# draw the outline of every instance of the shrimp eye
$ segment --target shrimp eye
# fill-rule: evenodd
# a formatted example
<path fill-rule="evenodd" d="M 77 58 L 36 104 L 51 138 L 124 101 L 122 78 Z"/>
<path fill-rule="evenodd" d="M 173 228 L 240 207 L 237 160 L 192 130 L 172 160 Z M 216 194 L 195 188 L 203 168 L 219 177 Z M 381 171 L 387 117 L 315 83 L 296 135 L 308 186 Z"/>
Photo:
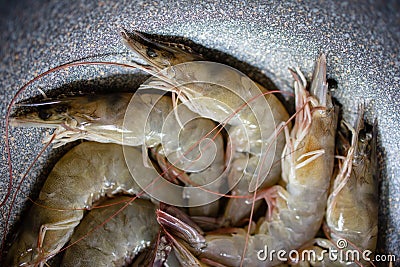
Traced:
<path fill-rule="evenodd" d="M 147 48 L 146 52 L 148 56 L 154 58 L 158 56 L 156 52 L 151 48 Z"/>
<path fill-rule="evenodd" d="M 63 113 L 67 111 L 67 107 L 65 106 L 60 106 L 56 108 L 56 113 Z"/>
<path fill-rule="evenodd" d="M 45 110 L 39 110 L 39 114 L 38 114 L 40 119 L 45 120 L 49 119 L 50 118 L 52 114 L 49 112 Z"/>

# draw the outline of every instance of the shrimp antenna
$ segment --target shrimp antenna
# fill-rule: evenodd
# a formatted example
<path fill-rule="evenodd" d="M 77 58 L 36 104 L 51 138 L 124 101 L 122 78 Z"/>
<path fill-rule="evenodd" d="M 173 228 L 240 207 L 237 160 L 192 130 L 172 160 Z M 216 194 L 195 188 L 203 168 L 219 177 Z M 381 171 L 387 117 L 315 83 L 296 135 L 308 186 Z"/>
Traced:
<path fill-rule="evenodd" d="M 18 107 L 32 107 L 43 106 L 47 106 L 55 104 L 58 104 L 62 102 L 61 100 L 53 100 L 49 99 L 44 102 L 34 103 L 16 103 L 15 106 Z"/>

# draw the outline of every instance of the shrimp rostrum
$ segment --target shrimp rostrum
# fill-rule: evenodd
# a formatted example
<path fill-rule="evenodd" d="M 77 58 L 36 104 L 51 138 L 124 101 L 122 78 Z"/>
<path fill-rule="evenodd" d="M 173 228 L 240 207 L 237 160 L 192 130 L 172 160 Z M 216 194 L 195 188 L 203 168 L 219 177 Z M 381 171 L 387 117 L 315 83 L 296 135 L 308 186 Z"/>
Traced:
<path fill-rule="evenodd" d="M 282 164 L 283 172 L 282 177 L 286 184 L 285 188 L 277 185 L 257 193 L 258 198 L 267 198 L 270 205 L 267 218 L 261 218 L 253 235 L 247 236 L 244 232 L 231 235 L 211 234 L 203 236 L 185 223 L 158 211 L 158 220 L 170 235 L 183 240 L 188 249 L 197 257 L 206 261 L 229 266 L 274 266 L 280 264 L 276 256 L 271 258 L 267 257 L 265 261 L 258 259 L 257 253 L 262 250 L 281 250 L 289 251 L 297 248 L 314 237 L 321 225 L 325 210 L 334 160 L 334 153 L 337 113 L 332 103 L 326 82 L 326 63 L 325 56 L 321 55 L 317 62 L 309 94 L 306 90 L 306 81 L 300 71 L 293 73 L 295 78 L 296 109 L 297 115 L 294 127 L 290 134 L 287 134 L 287 143 L 283 153 L 283 160 Z"/>

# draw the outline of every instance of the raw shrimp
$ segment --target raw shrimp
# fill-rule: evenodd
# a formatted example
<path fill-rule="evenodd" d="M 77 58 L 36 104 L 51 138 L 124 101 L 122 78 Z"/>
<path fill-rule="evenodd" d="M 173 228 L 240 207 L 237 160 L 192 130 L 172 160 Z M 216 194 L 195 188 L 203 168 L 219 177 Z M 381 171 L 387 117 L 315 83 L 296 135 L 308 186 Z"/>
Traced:
<path fill-rule="evenodd" d="M 185 124 L 182 130 L 172 111 L 173 107 L 170 97 L 142 91 L 136 94 L 126 93 L 117 93 L 110 95 L 105 95 L 70 97 L 55 101 L 47 100 L 42 103 L 34 103 L 35 109 L 25 113 L 21 113 L 11 119 L 14 125 L 43 126 L 59 127 L 55 133 L 54 142 L 59 145 L 79 139 L 85 139 L 102 142 L 109 142 L 133 146 L 142 146 L 144 164 L 150 167 L 146 149 L 162 145 L 162 152 L 171 163 L 185 171 L 192 173 L 193 183 L 207 187 L 203 189 L 187 189 L 185 194 L 189 201 L 188 205 L 195 206 L 207 204 L 219 198 L 218 194 L 207 193 L 206 190 L 221 193 L 219 189 L 225 177 L 224 170 L 224 145 L 221 134 L 212 130 L 216 127 L 210 120 L 202 118 L 183 105 L 179 105 L 175 112 Z M 153 197 L 173 205 L 182 205 L 182 201 L 168 202 L 168 199 L 178 199 L 169 197 L 161 199 L 166 193 L 156 189 L 152 193 Z M 153 181 L 144 176 L 139 183 L 144 189 Z M 180 192 L 179 187 L 173 187 L 173 191 Z M 127 163 L 129 167 L 137 162 Z M 216 213 L 215 208 L 210 213 Z M 208 212 L 201 215 L 210 215 Z M 198 143 L 199 148 L 194 149 Z M 200 193 L 201 197 L 196 196 Z"/>
<path fill-rule="evenodd" d="M 148 94 L 141 94 L 134 98 L 134 93 L 115 93 L 113 94 L 88 95 L 82 96 L 70 97 L 54 100 L 45 100 L 41 102 L 26 104 L 34 108 L 26 112 L 18 112 L 11 117 L 11 123 L 13 126 L 57 128 L 55 137 L 53 143 L 55 147 L 80 139 L 84 139 L 97 142 L 122 144 L 132 146 L 138 146 L 143 144 L 148 139 L 150 143 L 152 139 L 161 140 L 161 135 L 162 121 L 173 107 L 169 107 L 168 101 L 161 98 L 156 107 L 163 112 L 153 113 L 156 117 L 152 117 L 146 133 L 144 127 L 148 118 L 151 109 L 160 97 L 160 95 Z M 145 112 L 135 114 L 136 127 L 129 127 L 133 130 L 129 132 L 124 128 L 124 120 L 128 106 L 132 99 L 137 109 Z"/>
<path fill-rule="evenodd" d="M 270 149 L 273 153 L 276 144 L 281 144 L 281 150 L 277 149 L 278 154 L 283 150 L 284 138 L 275 136 L 275 132 L 279 125 L 288 119 L 288 114 L 284 107 L 272 94 L 262 97 L 266 90 L 252 81 L 243 74 L 227 66 L 211 62 L 190 62 L 193 58 L 185 58 L 186 53 L 185 49 L 174 49 L 175 58 L 181 58 L 181 62 L 177 60 L 170 62 L 165 58 L 162 46 L 158 46 L 157 42 L 149 43 L 149 39 L 140 40 L 136 33 L 132 35 L 122 31 L 122 36 L 126 45 L 139 55 L 154 68 L 154 77 L 138 88 L 140 89 L 149 88 L 172 92 L 176 93 L 178 97 L 188 108 L 204 117 L 209 118 L 222 124 L 227 124 L 233 126 L 229 131 L 233 146 L 236 151 L 249 153 L 259 158 L 263 154 L 271 140 L 277 140 Z M 261 177 L 266 176 L 273 161 L 271 159 L 269 164 L 265 163 L 262 172 L 257 165 L 252 167 L 258 170 Z M 251 190 L 255 190 L 255 180 L 250 186 Z M 151 57 L 145 52 L 149 49 L 152 49 Z M 260 179 L 259 186 L 264 181 Z M 276 182 L 277 178 L 273 177 L 274 182 Z M 201 59 L 196 54 L 196 59 Z M 188 62 L 184 64 L 176 63 Z M 157 49 L 153 50 L 154 45 Z M 170 66 L 174 67 L 164 69 Z M 279 160 L 279 156 L 275 160 Z"/>
<path fill-rule="evenodd" d="M 339 148 L 343 148 L 345 157 L 341 163 L 339 171 L 336 177 L 328 200 L 326 216 L 326 220 L 324 228 L 329 240 L 319 238 L 313 242 L 324 249 L 342 249 L 344 257 L 337 260 L 338 264 L 349 266 L 370 266 L 370 264 L 362 258 L 361 253 L 367 250 L 374 252 L 376 247 L 378 230 L 378 181 L 376 175 L 376 124 L 371 132 L 363 122 L 363 110 L 361 107 L 354 128 L 347 123 L 343 121 L 342 129 L 339 133 Z M 359 251 L 360 258 L 349 256 L 346 260 L 346 251 Z M 322 266 L 323 262 L 315 261 L 311 263 L 314 266 Z M 333 265 L 334 263 L 325 258 L 325 264 Z M 346 125 L 349 131 L 344 130 Z"/>
<path fill-rule="evenodd" d="M 84 214 L 84 209 L 90 208 L 94 202 L 104 196 L 118 193 L 135 194 L 141 193 L 141 188 L 135 183 L 135 179 L 131 175 L 125 162 L 127 154 L 131 156 L 126 159 L 135 159 L 129 161 L 134 161 L 141 157 L 141 151 L 133 147 L 126 147 L 124 155 L 122 146 L 114 144 L 104 144 L 89 142 L 85 142 L 73 148 L 59 160 L 49 175 L 35 203 L 24 221 L 16 240 L 12 245 L 7 256 L 7 266 L 43 266 L 47 260 L 55 255 L 68 241 Z M 155 174 L 149 169 L 143 166 L 136 168 L 135 175 L 147 177 L 151 177 Z"/>
<path fill-rule="evenodd" d="M 68 247 L 63 258 L 61 266 L 129 266 L 135 256 L 150 245 L 156 238 L 159 231 L 159 226 L 156 220 L 156 206 L 148 200 L 135 199 L 133 202 L 131 197 L 118 197 L 113 199 L 107 200 L 101 203 L 102 206 L 107 206 L 90 211 L 83 219 L 72 236 L 70 242 L 72 246 Z M 102 225 L 97 229 L 98 225 Z M 89 232 L 94 229 L 95 231 Z"/>
<path fill-rule="evenodd" d="M 204 237 L 187 224 L 160 211 L 157 212 L 159 223 L 172 235 L 184 240 L 187 247 L 198 258 L 228 266 L 274 266 L 280 263 L 276 255 L 269 257 L 271 251 L 285 250 L 287 254 L 290 250 L 298 248 L 304 243 L 314 237 L 320 226 L 325 212 L 327 197 L 333 166 L 337 114 L 327 91 L 326 76 L 326 65 L 325 56 L 321 55 L 317 63 L 309 96 L 305 89 L 306 83 L 302 74 L 298 70 L 298 75 L 294 74 L 295 80 L 296 108 L 298 113 L 294 127 L 289 137 L 284 152 L 283 167 L 283 177 L 286 182 L 286 190 L 278 185 L 271 187 L 257 197 L 269 196 L 270 210 L 266 220 L 262 218 L 258 223 L 254 235 L 247 236 L 244 230 L 231 236 L 219 234 L 209 234 Z M 261 255 L 267 255 L 266 261 L 257 258 Z"/>
<path fill-rule="evenodd" d="M 279 127 L 288 119 L 288 113 L 278 99 L 273 94 L 266 94 L 267 90 L 260 85 L 253 82 L 244 75 L 235 70 L 223 65 L 209 62 L 201 62 L 190 64 L 182 64 L 171 68 L 163 69 L 177 64 L 194 60 L 201 60 L 201 55 L 187 56 L 187 48 L 174 46 L 172 51 L 165 46 L 136 33 L 130 35 L 123 30 L 122 36 L 126 45 L 138 54 L 154 68 L 155 78 L 151 78 L 149 82 L 144 84 L 140 88 L 154 88 L 177 93 L 178 98 L 193 111 L 204 117 L 209 118 L 222 124 L 230 126 L 228 130 L 232 149 L 236 151 L 230 166 L 229 180 L 231 188 L 239 182 L 238 186 L 233 189 L 232 194 L 236 196 L 247 195 L 259 187 L 263 188 L 275 184 L 279 178 L 281 173 L 280 158 L 284 143 L 283 135 L 277 135 Z M 252 203 L 248 200 L 232 197 L 226 210 L 222 224 L 235 224 L 249 213 Z M 260 165 L 260 158 L 266 158 L 265 162 Z M 165 55 L 165 53 L 175 60 L 170 60 Z M 156 76 L 155 71 L 159 71 Z"/>
<path fill-rule="evenodd" d="M 376 246 L 378 226 L 378 180 L 376 176 L 377 171 L 376 146 L 376 124 L 370 133 L 363 122 L 363 114 L 361 110 L 355 129 L 346 123 L 352 133 L 351 146 L 347 152 L 347 156 L 343 163 L 339 175 L 335 178 L 333 190 L 328 199 L 326 219 L 326 225 L 329 229 L 328 233 L 333 241 L 343 238 L 349 241 L 357 248 L 363 250 L 367 249 L 374 251 Z"/>

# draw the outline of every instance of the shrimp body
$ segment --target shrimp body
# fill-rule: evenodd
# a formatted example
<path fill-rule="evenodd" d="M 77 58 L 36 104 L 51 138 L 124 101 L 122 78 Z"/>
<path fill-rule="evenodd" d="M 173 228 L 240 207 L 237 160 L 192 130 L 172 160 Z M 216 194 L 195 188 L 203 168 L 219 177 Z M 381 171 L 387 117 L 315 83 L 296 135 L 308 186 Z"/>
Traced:
<path fill-rule="evenodd" d="M 376 173 L 376 126 L 374 126 L 371 132 L 364 126 L 363 119 L 363 111 L 361 110 L 354 128 L 345 122 L 344 124 L 348 127 L 350 134 L 346 134 L 344 128 L 340 133 L 339 143 L 344 145 L 347 149 L 345 158 L 341 164 L 339 171 L 334 181 L 333 188 L 328 199 L 325 227 L 326 231 L 331 243 L 342 245 L 342 249 L 346 251 L 351 250 L 365 251 L 368 250 L 374 252 L 376 247 L 378 230 L 378 187 Z M 360 257 L 360 259 L 347 259 L 346 266 L 357 266 L 361 263 L 366 266 L 370 265 Z M 349 135 L 350 142 L 345 139 Z M 346 246 L 340 243 L 345 241 Z"/>
<path fill-rule="evenodd" d="M 134 161 L 128 162 L 128 166 L 133 171 L 136 165 L 142 165 L 154 169 L 148 159 L 147 154 L 147 149 L 162 146 L 162 153 L 172 165 L 192 174 L 193 182 L 198 185 L 207 186 L 209 191 L 218 192 L 225 176 L 224 145 L 221 134 L 212 130 L 216 127 L 212 121 L 200 117 L 183 105 L 179 105 L 176 112 L 184 125 L 182 129 L 173 111 L 172 99 L 168 96 L 140 91 L 136 94 L 126 93 L 118 93 L 111 95 L 84 96 L 72 97 L 54 101 L 49 99 L 42 103 L 36 103 L 36 109 L 24 114 L 20 114 L 13 119 L 14 124 L 29 125 L 50 125 L 58 127 L 55 133 L 55 140 L 56 146 L 79 139 L 84 139 L 106 143 L 114 143 L 129 146 L 142 146 L 142 163 Z M 160 200 L 166 196 L 163 201 L 175 205 L 184 205 L 174 194 L 167 195 L 154 187 L 153 196 Z M 201 205 L 215 201 L 219 196 L 212 193 L 208 193 L 203 190 L 201 200 L 197 201 L 197 205 Z M 146 188 L 152 180 L 147 177 L 140 177 L 142 188 Z M 89 116 L 80 104 L 84 103 L 93 108 Z M 186 196 L 190 199 L 190 195 L 201 191 L 188 188 Z M 188 205 L 196 207 L 196 195 L 189 200 Z M 171 189 L 176 193 L 181 193 L 179 187 Z M 64 113 L 56 113 L 64 106 Z M 44 113 L 52 115 L 43 117 Z M 114 111 L 113 106 L 118 107 Z M 151 178 L 157 178 L 156 174 Z M 161 178 L 159 182 L 164 182 Z"/>
<path fill-rule="evenodd" d="M 377 189 L 377 180 L 374 174 L 376 167 L 376 125 L 373 128 L 371 133 L 363 123 L 363 111 L 362 108 L 359 112 L 355 127 L 342 120 L 342 126 L 339 132 L 337 143 L 339 153 L 343 158 L 339 159 L 339 163 L 336 169 L 336 174 L 333 180 L 331 191 L 327 203 L 327 210 L 325 218 L 324 231 L 329 239 L 319 238 L 314 238 L 312 246 L 306 249 L 313 250 L 318 257 L 308 262 L 301 262 L 302 266 L 343 266 L 373 266 L 361 257 L 357 257 L 356 254 L 345 254 L 351 251 L 358 251 L 361 253 L 368 250 L 374 252 L 376 247 L 377 237 L 378 208 Z M 333 261 L 325 254 L 322 253 L 323 250 L 331 250 L 338 251 L 338 249 L 342 250 L 339 255 L 345 255 Z M 325 257 L 319 258 L 322 254 Z"/>
<path fill-rule="evenodd" d="M 334 188 L 328 199 L 326 222 L 330 235 L 333 240 L 344 238 L 352 242 L 354 246 L 362 250 L 368 249 L 374 251 L 376 246 L 378 226 L 378 198 L 376 172 L 376 129 L 373 129 L 372 133 L 358 126 L 354 130 L 349 126 L 353 135 L 351 146 L 348 151 L 345 160 L 342 164 L 342 168 L 339 173 L 334 182 Z M 362 113 L 358 120 L 360 125 L 362 125 Z"/>
<path fill-rule="evenodd" d="M 43 266 L 47 260 L 56 254 L 70 238 L 75 228 L 81 220 L 85 209 L 90 208 L 94 202 L 103 196 L 124 193 L 132 195 L 141 192 L 140 188 L 135 182 L 125 162 L 125 157 L 121 146 L 113 144 L 104 144 L 85 142 L 73 148 L 59 160 L 50 173 L 35 203 L 24 221 L 19 234 L 11 247 L 7 256 L 7 266 Z M 131 147 L 126 147 L 130 154 L 134 160 L 141 157 L 141 151 Z M 153 174 L 144 167 L 136 170 L 136 175 L 148 177 Z"/>
<path fill-rule="evenodd" d="M 183 152 L 177 138 L 180 128 L 178 123 L 174 116 L 169 116 L 173 108 L 171 97 L 141 91 L 140 93 L 121 93 L 77 96 L 53 100 L 47 100 L 29 105 L 33 106 L 33 110 L 18 113 L 11 118 L 11 123 L 16 126 L 25 126 L 57 128 L 53 142 L 55 147 L 81 139 L 103 143 L 112 143 L 133 146 L 156 147 L 162 143 L 168 156 L 175 150 L 179 150 L 175 154 Z M 182 106 L 178 112 L 185 116 L 185 122 L 192 120 L 199 116 Z M 187 148 L 196 141 L 185 139 Z M 174 131 L 175 135 L 165 134 L 169 131 Z M 194 169 L 202 167 L 193 166 Z"/>
<path fill-rule="evenodd" d="M 284 137 L 274 135 L 280 124 L 288 119 L 288 114 L 284 107 L 274 95 L 263 96 L 266 92 L 265 88 L 255 83 L 238 71 L 234 69 L 221 64 L 210 62 L 189 62 L 196 60 L 202 60 L 201 56 L 195 53 L 185 46 L 171 44 L 173 51 L 164 44 L 149 39 L 137 33 L 129 34 L 123 31 L 122 36 L 124 43 L 150 65 L 154 77 L 139 87 L 143 89 L 148 88 L 161 90 L 176 93 L 178 98 L 190 109 L 203 117 L 211 119 L 221 124 L 230 126 L 229 133 L 234 151 L 241 153 L 249 153 L 258 158 L 254 166 L 250 166 L 258 180 L 252 179 L 249 185 L 249 190 L 253 191 L 266 179 L 264 185 L 272 185 L 279 179 L 280 167 L 278 163 L 274 166 L 277 170 L 268 175 L 272 162 L 277 162 L 284 145 Z M 260 164 L 260 159 L 264 157 L 268 149 L 269 153 L 263 164 Z M 172 57 L 166 57 L 165 53 L 173 53 Z M 275 150 L 279 156 L 274 158 Z M 192 56 L 187 55 L 190 50 Z"/>
<path fill-rule="evenodd" d="M 156 237 L 158 233 L 158 226 L 155 213 L 156 209 L 154 204 L 147 200 L 137 199 L 133 201 L 128 197 L 117 197 L 117 198 L 104 201 L 100 205 L 112 205 L 108 207 L 94 209 L 87 214 L 76 229 L 69 242 L 73 245 L 66 250 L 61 266 L 67 267 L 68 266 L 127 266 L 131 263 L 134 257 L 145 248 L 149 247 Z M 84 236 L 93 229 L 97 230 Z M 105 225 L 103 222 L 111 218 Z M 95 228 L 101 225 L 99 229 Z M 79 240 L 79 242 L 73 243 Z"/>
<path fill-rule="evenodd" d="M 90 95 L 71 97 L 55 100 L 48 100 L 30 105 L 34 106 L 34 110 L 16 115 L 11 118 L 11 123 L 16 126 L 27 126 L 57 128 L 54 143 L 54 147 L 60 146 L 66 143 L 81 139 L 106 143 L 111 143 L 122 144 L 132 146 L 139 146 L 147 143 L 149 147 L 161 142 L 161 133 L 163 121 L 172 109 L 170 97 L 153 94 L 113 93 L 109 94 Z M 130 115 L 125 120 L 126 114 Z"/>
<path fill-rule="evenodd" d="M 285 188 L 278 185 L 267 190 L 270 197 L 270 202 L 273 206 L 267 219 L 262 219 L 258 222 L 255 234 L 246 238 L 245 232 L 228 236 L 224 235 L 209 234 L 204 237 L 189 227 L 185 223 L 158 212 L 158 221 L 178 237 L 184 240 L 193 254 L 197 257 L 228 266 L 274 266 L 280 263 L 276 256 L 272 258 L 267 257 L 266 262 L 257 258 L 259 251 L 283 250 L 288 251 L 298 248 L 304 243 L 314 237 L 320 226 L 324 215 L 329 185 L 333 167 L 336 123 L 337 115 L 327 92 L 326 77 L 326 65 L 325 58 L 323 54 L 319 59 L 315 70 L 313 83 L 310 91 L 311 95 L 307 96 L 305 80 L 301 74 L 295 76 L 296 109 L 299 113 L 284 151 L 283 169 L 284 173 L 283 178 L 287 183 Z"/>

